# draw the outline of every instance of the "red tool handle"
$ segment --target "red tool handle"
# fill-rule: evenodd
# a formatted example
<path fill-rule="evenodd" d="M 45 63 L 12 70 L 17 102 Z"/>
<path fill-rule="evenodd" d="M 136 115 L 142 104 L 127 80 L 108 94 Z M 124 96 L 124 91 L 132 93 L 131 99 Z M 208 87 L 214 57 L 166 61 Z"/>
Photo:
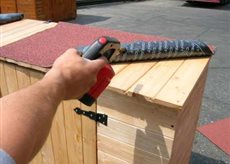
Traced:
<path fill-rule="evenodd" d="M 100 37 L 92 44 L 89 47 L 83 55 L 85 58 L 93 60 L 98 58 L 101 56 L 102 56 L 106 57 L 108 61 L 117 53 L 118 53 L 118 49 L 120 46 L 120 42 L 114 38 L 106 37 Z M 97 81 L 95 85 L 91 88 L 89 92 L 83 95 L 79 100 L 86 105 L 90 106 L 94 103 L 97 98 L 103 91 L 108 85 L 115 74 L 112 68 L 108 63 L 107 65 L 100 70 L 97 76 Z"/>
<path fill-rule="evenodd" d="M 109 84 L 111 80 L 115 74 L 111 66 L 111 65 L 108 64 L 100 70 L 97 76 L 97 81 L 95 85 L 91 88 L 89 92 L 84 95 L 81 99 L 79 99 L 81 102 L 89 106 L 93 104 L 98 97 L 104 90 Z"/>
<path fill-rule="evenodd" d="M 94 98 L 96 99 L 103 91 L 109 84 L 111 80 L 115 74 L 111 66 L 111 65 L 108 64 L 100 70 L 97 76 L 97 80 L 96 84 L 92 87 L 88 93 Z"/>

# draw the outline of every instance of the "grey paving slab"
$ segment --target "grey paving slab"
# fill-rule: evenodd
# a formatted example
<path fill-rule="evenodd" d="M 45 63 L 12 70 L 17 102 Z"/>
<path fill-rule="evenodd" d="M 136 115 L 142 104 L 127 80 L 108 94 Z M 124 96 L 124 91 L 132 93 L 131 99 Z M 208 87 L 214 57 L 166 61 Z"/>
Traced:
<path fill-rule="evenodd" d="M 230 43 L 230 29 L 227 30 L 215 29 L 210 28 L 202 34 L 197 37 L 198 39 L 202 39 L 211 44 L 218 45 L 216 46 L 225 45 L 227 46 L 224 48 L 228 48 L 227 44 L 228 46 Z M 229 26 L 230 28 L 230 25 Z"/>
<path fill-rule="evenodd" d="M 122 2 L 103 5 L 91 6 L 85 7 L 78 10 L 78 18 L 71 22 L 88 25 L 133 32 L 154 35 L 159 35 L 172 38 L 193 39 L 200 39 L 217 47 L 217 53 L 213 56 L 209 66 L 209 71 L 203 99 L 199 121 L 199 125 L 207 124 L 230 116 L 230 35 L 230 4 L 225 6 L 203 5 L 192 5 L 180 0 L 147 0 L 149 1 L 133 2 Z M 197 132 L 193 147 L 193 151 L 190 163 L 195 164 L 219 164 L 230 163 L 230 157 L 212 143 L 204 136 Z"/>
<path fill-rule="evenodd" d="M 217 21 L 213 21 L 213 17 L 209 17 L 203 18 L 197 17 L 199 18 L 188 18 L 183 21 L 183 23 L 189 26 L 192 25 L 201 26 L 214 29 L 220 29 L 224 31 L 229 31 L 229 28 L 230 22 L 225 20 L 220 20 L 217 18 L 216 17 Z"/>
<path fill-rule="evenodd" d="M 107 16 L 94 15 L 90 14 L 92 15 L 86 14 L 78 14 L 78 19 L 76 20 L 69 21 L 72 23 L 76 23 L 84 25 L 89 24 L 95 23 L 98 22 L 104 22 L 109 19 L 111 19 L 111 17 Z"/>
<path fill-rule="evenodd" d="M 193 146 L 193 152 L 191 157 L 190 164 L 228 164 L 230 160 L 230 157 L 221 150 L 216 146 L 209 141 L 208 139 L 198 132 L 197 131 Z"/>
<path fill-rule="evenodd" d="M 204 97 L 203 99 L 203 103 L 201 109 L 199 121 L 199 126 L 204 125 L 210 123 L 212 123 L 218 120 L 224 119 L 230 117 L 230 113 L 229 112 L 230 108 L 230 104 L 219 101 L 215 99 Z"/>
<path fill-rule="evenodd" d="M 213 57 L 210 64 L 210 67 L 217 67 L 230 68 L 230 45 L 230 31 L 228 30 L 213 29 L 209 29 L 203 33 L 196 38 L 197 39 L 199 39 L 205 41 L 206 43 L 214 45 L 216 48 L 216 53 Z M 228 70 L 227 70 L 225 71 L 230 71 Z"/>
<path fill-rule="evenodd" d="M 217 68 L 210 68 L 209 71 L 208 75 L 208 79 L 206 82 L 206 86 L 204 94 L 205 97 L 213 100 L 216 101 L 222 102 L 226 104 L 230 104 L 230 69 L 228 68 L 223 68 L 219 67 Z"/>

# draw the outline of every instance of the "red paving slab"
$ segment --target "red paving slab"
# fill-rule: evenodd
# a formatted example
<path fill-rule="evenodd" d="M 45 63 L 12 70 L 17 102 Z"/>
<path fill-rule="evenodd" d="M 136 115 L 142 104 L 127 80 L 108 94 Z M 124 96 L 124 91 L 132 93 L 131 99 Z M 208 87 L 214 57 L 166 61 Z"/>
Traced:
<path fill-rule="evenodd" d="M 224 151 L 229 155 L 230 155 L 230 118 L 225 118 L 227 119 L 220 120 L 210 124 L 204 125 L 198 128 L 199 131 L 204 135 L 212 142 Z"/>

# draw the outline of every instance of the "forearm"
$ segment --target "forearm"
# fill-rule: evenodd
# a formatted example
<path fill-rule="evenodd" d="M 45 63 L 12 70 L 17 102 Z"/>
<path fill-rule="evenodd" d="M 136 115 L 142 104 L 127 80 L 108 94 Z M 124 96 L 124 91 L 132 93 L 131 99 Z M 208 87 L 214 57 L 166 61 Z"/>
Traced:
<path fill-rule="evenodd" d="M 52 121 L 54 115 L 56 111 L 58 105 L 62 99 L 62 93 L 58 84 L 53 84 L 48 79 L 44 79 L 33 85 L 20 91 L 14 93 L 2 98 L 0 106 L 1 120 L 1 147 L 7 151 L 15 159 L 17 163 L 26 163 L 33 158 L 35 154 L 40 148 L 45 140 L 48 134 Z"/>
<path fill-rule="evenodd" d="M 68 49 L 65 53 L 55 60 L 52 68 L 41 81 L 29 87 L 2 98 L 0 104 L 0 147 L 10 154 L 16 161 L 18 163 L 28 163 L 42 146 L 48 134 L 58 105 L 62 100 L 66 100 L 74 98 L 79 98 L 90 89 L 90 88 L 96 81 L 98 72 L 102 69 L 107 62 L 104 58 L 92 61 L 84 60 L 77 54 L 75 49 Z"/>

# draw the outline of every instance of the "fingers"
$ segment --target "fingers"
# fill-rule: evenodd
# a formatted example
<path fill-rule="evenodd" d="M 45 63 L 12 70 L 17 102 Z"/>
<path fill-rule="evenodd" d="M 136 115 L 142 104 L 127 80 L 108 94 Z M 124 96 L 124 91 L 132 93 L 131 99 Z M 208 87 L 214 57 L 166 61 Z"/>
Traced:
<path fill-rule="evenodd" d="M 70 54 L 78 54 L 76 49 L 73 48 L 69 48 L 68 51 L 67 49 L 65 53 Z"/>
<path fill-rule="evenodd" d="M 101 57 L 95 60 L 90 60 L 81 58 L 79 53 L 78 53 L 76 49 L 72 48 L 69 49 L 65 52 L 66 56 L 66 58 L 68 54 L 70 58 L 70 55 L 72 55 L 71 58 L 72 60 L 74 57 L 75 61 L 79 61 L 77 59 L 83 60 L 83 61 L 87 63 L 88 67 L 89 70 L 96 73 L 100 70 L 107 64 L 108 64 L 108 60 L 104 57 Z"/>
<path fill-rule="evenodd" d="M 93 69 L 97 72 L 103 68 L 107 63 L 108 65 L 108 61 L 105 57 L 101 57 L 95 60 L 92 60 L 91 59 L 90 64 L 92 68 Z"/>

